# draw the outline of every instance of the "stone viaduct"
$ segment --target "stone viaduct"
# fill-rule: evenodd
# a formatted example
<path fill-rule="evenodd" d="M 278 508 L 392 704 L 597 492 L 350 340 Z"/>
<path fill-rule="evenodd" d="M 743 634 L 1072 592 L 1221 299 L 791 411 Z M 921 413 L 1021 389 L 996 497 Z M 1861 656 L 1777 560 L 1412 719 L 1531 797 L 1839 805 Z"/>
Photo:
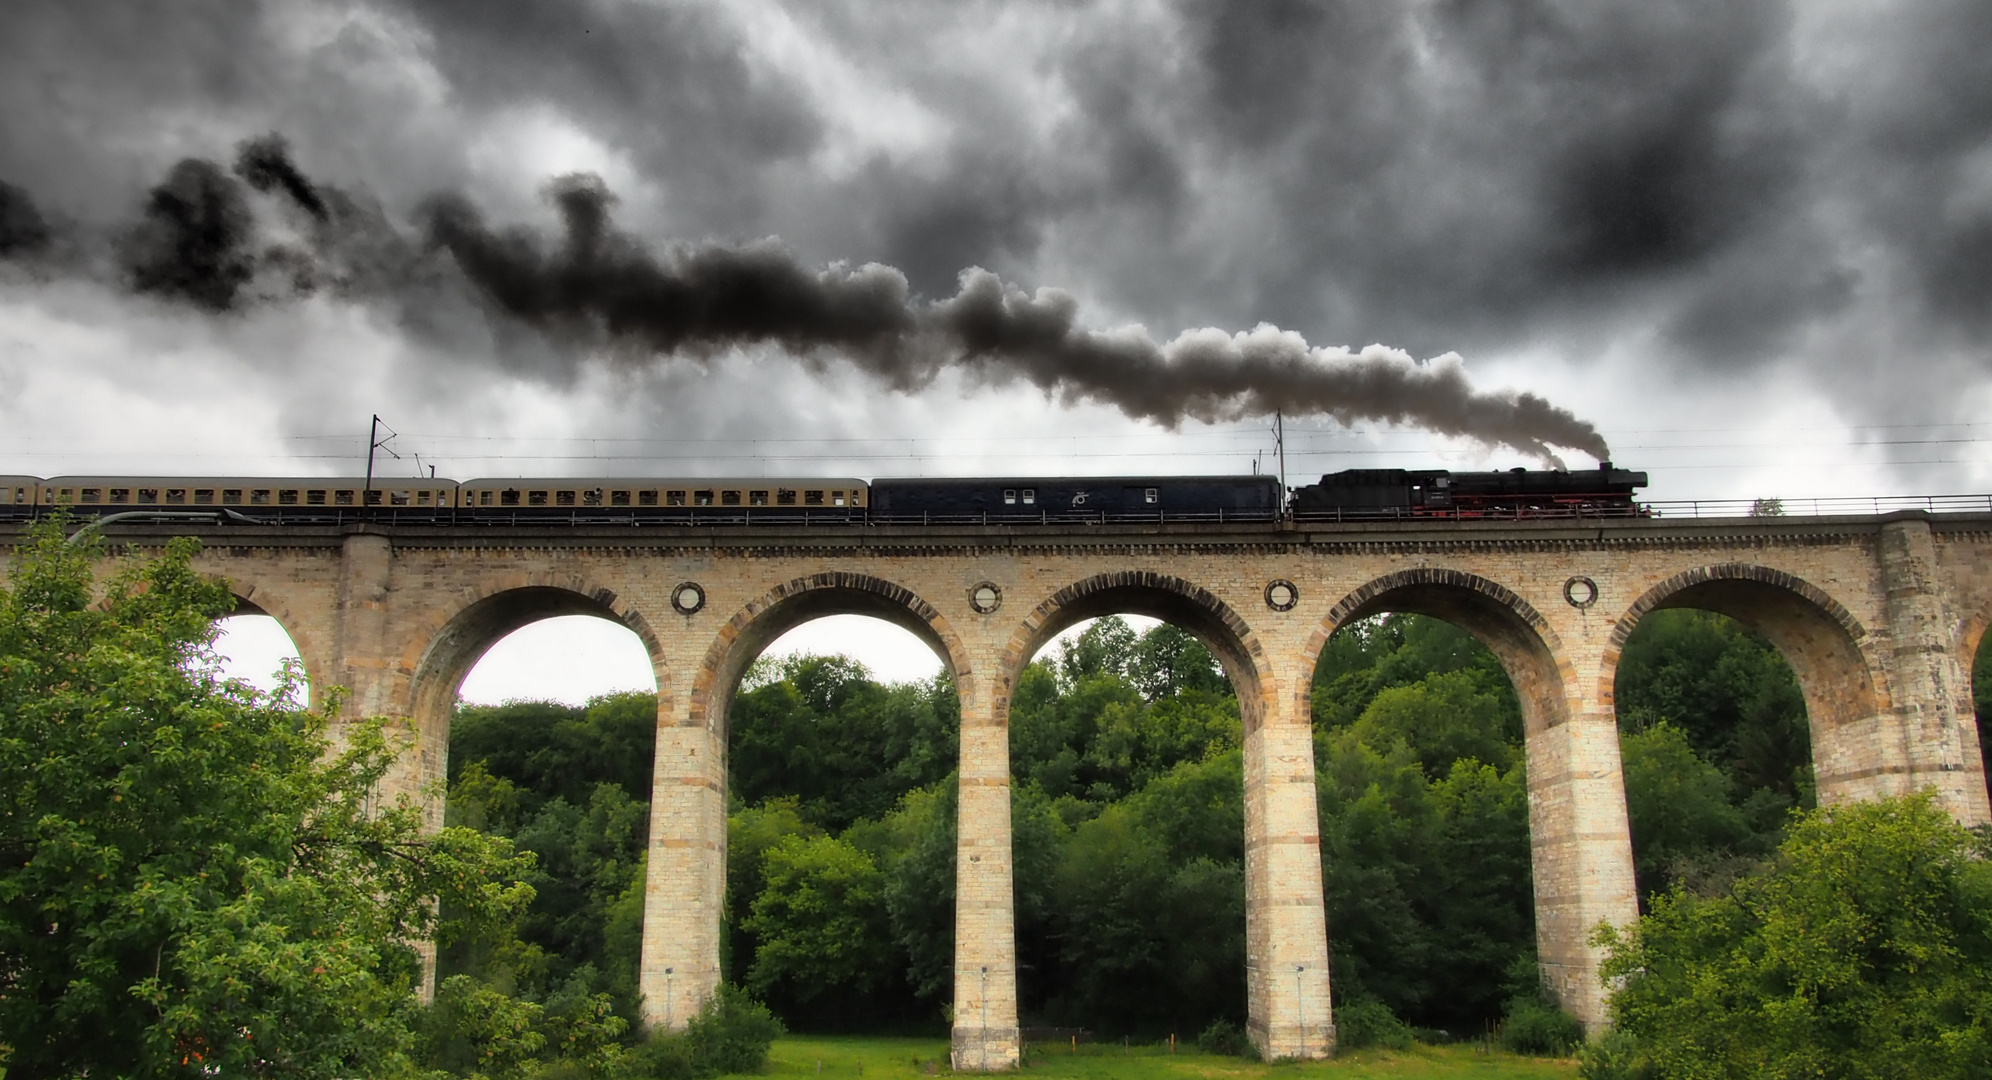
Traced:
<path fill-rule="evenodd" d="M 1308 690 L 1317 653 L 1340 625 L 1386 611 L 1440 616 L 1477 636 L 1504 664 L 1524 707 L 1537 936 L 1544 975 L 1565 1006 L 1594 1031 L 1606 1021 L 1592 928 L 1631 921 L 1637 911 L 1612 690 L 1625 639 L 1650 610 L 1694 606 L 1738 618 L 1780 647 L 1798 677 L 1808 706 L 1819 796 L 1826 803 L 1930 787 L 1960 820 L 1983 823 L 1989 815 L 1968 673 L 1992 612 L 1992 514 L 1887 516 L 1566 522 L 994 527 L 410 527 L 112 526 L 114 540 L 148 548 L 179 532 L 203 538 L 202 567 L 231 580 L 244 610 L 274 615 L 293 637 L 314 685 L 349 687 L 348 714 L 405 718 L 414 740 L 395 785 L 439 823 L 450 717 L 459 683 L 486 648 L 516 628 L 555 614 L 592 614 L 629 626 L 648 647 L 660 692 L 640 982 L 650 1023 L 682 1025 L 718 984 L 726 818 L 727 711 L 744 669 L 773 639 L 800 623 L 837 612 L 876 616 L 912 630 L 953 670 L 961 703 L 953 1048 L 961 1069 L 1011 1068 L 1019 1056 L 1011 865 L 1008 701 L 1018 672 L 1051 637 L 1080 620 L 1115 612 L 1156 616 L 1193 633 L 1218 656 L 1240 697 L 1244 723 L 1249 1036 L 1267 1057 L 1322 1056 L 1334 1047 Z"/>

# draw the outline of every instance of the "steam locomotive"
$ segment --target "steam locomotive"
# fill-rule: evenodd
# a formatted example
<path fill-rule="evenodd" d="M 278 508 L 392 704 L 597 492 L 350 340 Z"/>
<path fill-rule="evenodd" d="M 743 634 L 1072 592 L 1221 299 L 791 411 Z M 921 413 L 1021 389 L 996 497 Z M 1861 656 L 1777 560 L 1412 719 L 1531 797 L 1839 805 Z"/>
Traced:
<path fill-rule="evenodd" d="M 1543 518 L 1640 515 L 1635 495 L 1648 476 L 1602 463 L 1597 470 L 1476 472 L 1389 469 L 1345 470 L 1286 492 L 1269 476 L 960 478 L 722 478 L 416 479 L 200 477 L 0 476 L 0 518 L 33 516 L 62 507 L 87 516 L 127 513 L 164 519 L 204 517 L 244 522 L 307 524 L 363 519 L 413 524 L 646 523 L 669 524 L 959 524 L 1247 522 L 1395 519 Z"/>

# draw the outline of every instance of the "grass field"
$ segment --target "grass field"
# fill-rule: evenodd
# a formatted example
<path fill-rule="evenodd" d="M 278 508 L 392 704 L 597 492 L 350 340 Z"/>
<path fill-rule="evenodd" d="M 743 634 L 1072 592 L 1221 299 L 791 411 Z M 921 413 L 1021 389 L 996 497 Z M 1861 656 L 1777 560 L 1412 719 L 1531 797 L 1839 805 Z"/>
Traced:
<path fill-rule="evenodd" d="M 1085 1080 L 1295 1080 L 1320 1076 L 1331 1080 L 1474 1078 L 1525 1080 L 1575 1077 L 1575 1062 L 1518 1057 L 1496 1049 L 1492 1054 L 1473 1046 L 1422 1047 L 1404 1052 L 1363 1049 L 1323 1063 L 1266 1065 L 1244 1059 L 1197 1054 L 1185 1046 L 1172 1056 L 1166 1046 L 1093 1045 L 1081 1045 L 1075 1053 L 1064 1047 L 1031 1048 L 1024 1069 L 1028 1076 Z M 791 1036 L 774 1043 L 767 1075 L 778 1077 L 863 1077 L 867 1080 L 908 1080 L 949 1072 L 947 1042 L 941 1039 Z"/>

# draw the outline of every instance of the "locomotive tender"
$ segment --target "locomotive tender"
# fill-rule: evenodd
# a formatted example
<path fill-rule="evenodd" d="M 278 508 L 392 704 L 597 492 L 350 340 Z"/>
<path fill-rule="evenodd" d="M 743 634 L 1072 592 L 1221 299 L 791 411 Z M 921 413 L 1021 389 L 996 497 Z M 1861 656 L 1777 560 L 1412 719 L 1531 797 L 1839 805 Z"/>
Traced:
<path fill-rule="evenodd" d="M 958 524 L 1246 522 L 1394 519 L 1541 518 L 1642 515 L 1634 496 L 1648 476 L 1602 462 L 1597 470 L 1476 472 L 1387 469 L 1344 470 L 1282 494 L 1278 480 L 1264 475 L 1151 477 L 841 478 L 487 478 L 460 482 L 441 478 L 233 477 L 0 476 L 0 518 L 30 517 L 60 508 L 84 515 L 151 514 L 163 520 L 206 515 L 226 520 L 305 524 L 370 519 L 417 524 L 646 523 L 669 524 Z"/>

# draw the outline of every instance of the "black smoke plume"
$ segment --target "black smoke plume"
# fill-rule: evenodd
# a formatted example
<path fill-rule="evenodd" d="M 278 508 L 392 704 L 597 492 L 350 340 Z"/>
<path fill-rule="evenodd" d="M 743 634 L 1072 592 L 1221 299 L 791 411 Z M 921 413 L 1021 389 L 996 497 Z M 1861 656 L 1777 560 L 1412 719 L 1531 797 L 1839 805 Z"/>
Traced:
<path fill-rule="evenodd" d="M 254 238 L 254 220 L 240 184 L 212 162 L 187 158 L 176 165 L 165 180 L 149 192 L 140 222 L 124 237 L 123 264 L 133 291 L 185 302 L 207 311 L 220 312 L 236 307 L 239 295 L 256 273 L 256 259 L 251 249 Z"/>
<path fill-rule="evenodd" d="M 317 188 L 291 160 L 288 142 L 281 135 L 274 133 L 244 141 L 238 146 L 234 172 L 256 190 L 265 193 L 281 190 L 291 201 L 321 224 L 330 221 L 331 210 Z"/>
<path fill-rule="evenodd" d="M 45 249 L 51 243 L 52 235 L 47 223 L 26 191 L 14 185 L 0 181 L 0 258 L 9 258 L 33 254 Z"/>
<path fill-rule="evenodd" d="M 1163 344 L 1137 326 L 1092 331 L 1079 325 L 1076 298 L 1056 288 L 1024 293 L 982 269 L 964 270 L 953 298 L 917 301 L 899 270 L 875 264 L 811 271 L 774 244 L 687 246 L 659 256 L 610 224 L 612 196 L 596 177 L 571 175 L 549 189 L 563 220 L 562 236 L 552 244 L 521 230 L 496 231 L 462 198 L 433 201 L 425 215 L 430 243 L 450 253 L 473 284 L 505 314 L 551 333 L 601 334 L 614 344 L 667 354 L 770 342 L 803 354 L 838 353 L 897 390 L 921 387 L 947 366 L 962 366 L 996 379 L 1021 378 L 1064 400 L 1108 403 L 1129 416 L 1173 427 L 1190 418 L 1206 422 L 1283 413 L 1399 423 L 1515 448 L 1552 462 L 1554 446 L 1606 457 L 1607 445 L 1594 427 L 1534 394 L 1474 391 L 1456 355 L 1421 364 L 1400 351 L 1373 346 L 1358 353 L 1309 345 L 1300 335 L 1264 325 L 1244 333 L 1192 329 Z"/>
<path fill-rule="evenodd" d="M 1195 328 L 1162 343 L 1138 325 L 1097 331 L 1080 325 L 1077 299 L 1051 287 L 1027 293 L 976 267 L 961 272 L 954 296 L 932 301 L 915 296 L 903 272 L 885 265 L 805 267 L 777 242 L 684 245 L 659 253 L 612 224 L 613 194 L 591 174 L 559 178 L 547 191 L 563 222 L 558 238 L 490 226 L 476 206 L 461 196 L 438 196 L 423 207 L 421 242 L 411 243 L 374 211 L 336 188 L 314 182 L 293 162 L 283 138 L 271 134 L 239 145 L 233 176 L 208 160 L 183 160 L 148 197 L 141 222 L 126 236 L 124 266 L 132 289 L 222 313 L 271 296 L 308 294 L 327 284 L 350 298 L 407 300 L 407 282 L 429 278 L 444 255 L 495 311 L 563 341 L 627 354 L 711 357 L 729 348 L 772 344 L 805 358 L 843 357 L 894 390 L 915 391 L 952 366 L 993 381 L 1024 380 L 1063 401 L 1107 403 L 1131 417 L 1174 427 L 1189 419 L 1211 422 L 1274 414 L 1330 416 L 1340 422 L 1383 421 L 1514 448 L 1551 463 L 1556 446 L 1606 458 L 1607 445 L 1593 426 L 1532 393 L 1476 391 L 1453 353 L 1422 363 L 1394 348 L 1324 348 L 1268 324 L 1240 333 Z M 311 220 L 303 239 L 259 246 L 249 192 L 279 197 Z"/>

